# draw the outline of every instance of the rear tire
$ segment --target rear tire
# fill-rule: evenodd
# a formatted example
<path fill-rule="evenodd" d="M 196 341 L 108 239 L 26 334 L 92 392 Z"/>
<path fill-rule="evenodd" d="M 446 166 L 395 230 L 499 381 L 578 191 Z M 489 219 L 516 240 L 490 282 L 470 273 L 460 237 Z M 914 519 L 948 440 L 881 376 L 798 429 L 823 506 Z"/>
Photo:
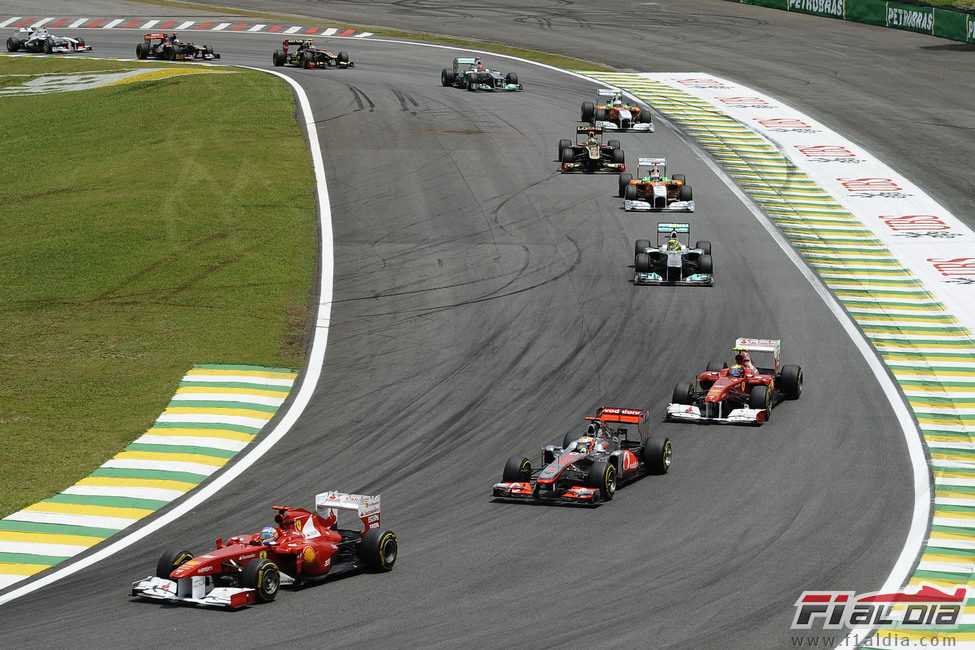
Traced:
<path fill-rule="evenodd" d="M 646 249 L 650 248 L 651 244 L 649 240 L 636 240 L 634 248 L 634 255 L 638 255 L 642 253 L 646 253 Z"/>
<path fill-rule="evenodd" d="M 607 145 L 611 148 L 615 150 L 620 149 L 621 145 L 620 141 L 616 139 L 612 139 L 607 141 Z"/>
<path fill-rule="evenodd" d="M 617 485 L 617 474 L 614 465 L 604 460 L 593 463 L 584 483 L 586 487 L 598 489 L 601 499 L 607 501 L 612 499 L 615 493 Z"/>
<path fill-rule="evenodd" d="M 453 85 L 456 76 L 454 72 L 445 68 L 442 71 L 441 76 L 441 80 L 442 86 L 447 87 Z"/>
<path fill-rule="evenodd" d="M 394 533 L 385 529 L 373 528 L 364 533 L 358 548 L 359 559 L 370 571 L 381 572 L 390 571 L 394 566 L 398 553 L 398 539 Z"/>
<path fill-rule="evenodd" d="M 801 368 L 797 365 L 784 365 L 779 378 L 779 386 L 785 397 L 791 400 L 797 399 L 800 397 L 802 390 L 803 377 Z"/>
<path fill-rule="evenodd" d="M 673 403 L 688 405 L 693 405 L 693 384 L 689 382 L 680 382 L 676 384 L 672 399 Z"/>
<path fill-rule="evenodd" d="M 169 579 L 172 572 L 187 561 L 191 560 L 194 556 L 191 552 L 184 550 L 171 550 L 162 554 L 157 564 L 156 571 L 156 576 L 165 579 Z"/>
<path fill-rule="evenodd" d="M 147 49 L 144 44 L 141 43 L 136 45 L 136 55 L 138 59 L 146 59 L 148 55 Z"/>
<path fill-rule="evenodd" d="M 712 259 L 711 255 L 701 255 L 698 261 L 698 272 L 702 274 L 713 274 L 713 266 Z"/>
<path fill-rule="evenodd" d="M 701 240 L 696 242 L 695 248 L 702 250 L 702 254 L 711 255 L 711 242 L 706 240 Z"/>
<path fill-rule="evenodd" d="M 15 52 L 19 50 L 21 46 L 21 40 L 15 37 L 9 37 L 6 42 L 7 52 Z"/>
<path fill-rule="evenodd" d="M 620 174 L 619 179 L 619 185 L 618 196 L 623 198 L 626 187 L 629 186 L 632 179 L 632 173 L 625 172 Z"/>
<path fill-rule="evenodd" d="M 518 482 L 528 482 L 530 479 L 532 467 L 529 459 L 524 457 L 512 456 L 506 463 L 503 470 L 502 481 L 507 483 Z"/>
<path fill-rule="evenodd" d="M 669 438 L 650 438 L 647 441 L 643 451 L 644 461 L 644 465 L 648 474 L 660 475 L 668 473 L 671 465 L 672 457 L 672 447 Z"/>
<path fill-rule="evenodd" d="M 687 183 L 686 182 L 686 178 L 684 174 L 676 173 L 672 175 L 672 180 L 679 181 L 683 184 Z"/>
<path fill-rule="evenodd" d="M 273 52 L 272 58 L 272 62 L 275 67 L 282 67 L 286 60 L 286 56 L 283 51 L 277 50 Z"/>
<path fill-rule="evenodd" d="M 591 102 L 583 102 L 581 108 L 581 121 L 586 122 L 590 122 L 593 120 L 595 109 L 595 105 Z"/>
<path fill-rule="evenodd" d="M 280 571 L 274 563 L 264 558 L 255 558 L 246 564 L 241 573 L 241 583 L 243 587 L 254 589 L 256 593 L 257 601 L 261 603 L 268 603 L 274 600 L 280 588 Z"/>
<path fill-rule="evenodd" d="M 684 185 L 679 189 L 678 196 L 678 201 L 691 201 L 693 198 L 693 194 L 692 189 L 689 185 Z"/>

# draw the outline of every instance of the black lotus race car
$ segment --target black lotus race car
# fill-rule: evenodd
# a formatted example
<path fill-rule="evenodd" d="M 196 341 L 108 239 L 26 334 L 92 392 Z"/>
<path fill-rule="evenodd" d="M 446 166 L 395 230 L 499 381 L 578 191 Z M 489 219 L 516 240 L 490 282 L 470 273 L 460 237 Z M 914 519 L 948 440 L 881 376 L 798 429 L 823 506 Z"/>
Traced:
<path fill-rule="evenodd" d="M 283 41 L 282 50 L 276 50 L 272 56 L 273 66 L 281 66 L 288 65 L 310 69 L 332 67 L 343 68 L 350 68 L 356 66 L 350 60 L 347 52 L 334 53 L 314 46 L 312 39 L 292 39 Z"/>
<path fill-rule="evenodd" d="M 220 54 L 215 53 L 211 45 L 198 45 L 179 41 L 176 33 L 147 33 L 144 37 L 144 42 L 137 44 L 136 49 L 137 58 L 142 59 L 152 58 L 175 61 L 180 60 L 191 60 L 196 59 L 211 60 L 220 59 Z"/>
<path fill-rule="evenodd" d="M 556 502 L 594 505 L 612 499 L 619 484 L 650 474 L 665 474 L 670 470 L 672 452 L 670 439 L 663 437 L 650 437 L 646 410 L 609 407 L 601 407 L 594 416 L 585 417 L 589 422 L 586 434 L 576 439 L 571 432 L 566 434 L 561 448 L 551 444 L 543 449 L 543 468 L 536 470 L 528 458 L 513 456 L 505 464 L 502 481 L 493 486 L 493 496 L 499 499 Z M 621 428 L 619 424 L 637 425 L 633 432 L 628 428 Z"/>
<path fill-rule="evenodd" d="M 55 53 L 64 53 L 93 50 L 91 46 L 85 45 L 84 39 L 61 36 L 56 36 L 43 27 L 37 28 L 32 27 L 28 28 L 21 28 L 15 31 L 15 35 L 6 40 L 7 52 L 15 52 L 19 51 L 50 54 Z"/>
<path fill-rule="evenodd" d="M 558 146 L 559 158 L 562 174 L 573 171 L 590 172 L 600 171 L 625 172 L 625 156 L 618 139 L 609 140 L 604 145 L 602 141 L 603 129 L 597 126 L 578 126 L 576 130 L 577 136 L 577 144 L 569 139 L 560 139 Z"/>
<path fill-rule="evenodd" d="M 523 85 L 519 83 L 517 74 L 513 72 L 505 74 L 489 69 L 482 64 L 481 57 L 459 57 L 454 59 L 452 69 L 443 69 L 441 75 L 441 82 L 443 87 L 452 86 L 466 89 L 471 92 L 483 90 L 490 91 L 498 90 L 515 91 L 524 90 Z"/>

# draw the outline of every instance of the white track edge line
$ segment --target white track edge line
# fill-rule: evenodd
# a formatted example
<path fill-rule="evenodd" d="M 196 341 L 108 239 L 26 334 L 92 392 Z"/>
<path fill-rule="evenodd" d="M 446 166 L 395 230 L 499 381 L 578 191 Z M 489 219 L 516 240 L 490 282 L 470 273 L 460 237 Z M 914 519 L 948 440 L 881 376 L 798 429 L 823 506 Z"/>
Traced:
<path fill-rule="evenodd" d="M 305 92 L 296 81 L 279 72 L 244 66 L 235 66 L 267 73 L 282 78 L 292 87 L 301 107 L 315 171 L 320 232 L 320 277 L 318 311 L 307 368 L 295 399 L 271 433 L 264 438 L 226 471 L 211 482 L 190 495 L 187 499 L 144 526 L 127 534 L 122 538 L 78 561 L 0 596 L 0 605 L 30 593 L 90 566 L 124 549 L 182 516 L 225 487 L 259 459 L 287 434 L 309 403 L 320 377 L 327 343 L 333 290 L 334 254 L 331 210 L 320 143 L 309 100 Z"/>

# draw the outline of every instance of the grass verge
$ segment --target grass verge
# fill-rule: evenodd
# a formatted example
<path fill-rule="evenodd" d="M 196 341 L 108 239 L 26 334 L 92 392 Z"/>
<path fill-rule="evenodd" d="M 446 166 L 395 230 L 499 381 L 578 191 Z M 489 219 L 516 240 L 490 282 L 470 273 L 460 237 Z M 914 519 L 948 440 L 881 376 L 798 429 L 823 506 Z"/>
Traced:
<path fill-rule="evenodd" d="M 6 208 L 0 214 L 0 260 L 5 286 L 0 298 L 0 362 L 0 436 L 0 516 L 58 492 L 83 477 L 144 432 L 164 408 L 184 373 L 194 363 L 233 363 L 294 367 L 302 365 L 304 320 L 315 265 L 316 235 L 313 169 L 288 86 L 267 74 L 213 67 L 224 74 L 194 74 L 79 91 L 29 96 L 0 96 L 0 200 Z M 57 58 L 1 57 L 0 88 L 10 88 L 38 74 L 136 69 L 137 63 Z"/>
<path fill-rule="evenodd" d="M 219 12 L 228 15 L 256 18 L 263 20 L 285 22 L 295 25 L 322 26 L 368 31 L 378 36 L 434 43 L 469 49 L 481 50 L 528 59 L 546 64 L 569 69 L 582 69 L 607 72 L 615 70 L 600 63 L 540 50 L 509 46 L 497 43 L 462 39 L 437 34 L 412 32 L 390 29 L 377 26 L 347 24 L 304 16 L 276 14 L 230 7 L 218 6 L 172 0 L 136 0 L 143 4 L 198 11 Z"/>

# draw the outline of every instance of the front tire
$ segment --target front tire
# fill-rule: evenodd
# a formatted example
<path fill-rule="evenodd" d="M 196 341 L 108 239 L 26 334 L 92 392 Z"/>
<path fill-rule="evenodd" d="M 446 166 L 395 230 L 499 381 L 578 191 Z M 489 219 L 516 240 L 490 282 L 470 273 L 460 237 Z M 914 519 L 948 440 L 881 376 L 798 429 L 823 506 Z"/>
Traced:
<path fill-rule="evenodd" d="M 693 199 L 693 195 L 692 188 L 687 185 L 682 185 L 678 192 L 678 197 L 677 197 L 679 201 L 690 201 Z"/>
<path fill-rule="evenodd" d="M 274 600 L 280 588 L 280 571 L 274 563 L 264 558 L 256 558 L 244 566 L 241 575 L 241 583 L 243 587 L 254 589 L 256 593 L 257 601 L 261 603 L 268 603 Z"/>
<path fill-rule="evenodd" d="M 347 64 L 351 61 L 350 60 L 348 53 L 341 50 L 337 55 L 337 62 Z"/>
<path fill-rule="evenodd" d="M 673 403 L 688 405 L 693 405 L 693 384 L 689 382 L 678 382 L 675 387 L 672 398 Z"/>
<path fill-rule="evenodd" d="M 649 474 L 660 475 L 668 473 L 672 462 L 672 447 L 669 438 L 651 438 L 647 440 L 643 453 L 646 470 Z"/>
<path fill-rule="evenodd" d="M 757 385 L 751 391 L 749 397 L 749 407 L 753 409 L 764 410 L 766 415 L 766 420 L 769 419 L 771 411 L 771 394 L 767 386 L 763 385 Z"/>
<path fill-rule="evenodd" d="M 632 179 L 632 173 L 625 172 L 620 174 L 619 181 L 618 196 L 622 198 L 624 195 L 625 189 L 629 186 Z"/>
<path fill-rule="evenodd" d="M 634 201 L 638 199 L 638 193 L 636 185 L 629 184 L 624 188 L 623 198 L 626 200 Z"/>
<path fill-rule="evenodd" d="M 44 41 L 43 48 L 44 53 L 49 54 L 53 53 L 53 48 L 52 44 L 51 39 L 48 39 Z"/>
<path fill-rule="evenodd" d="M 507 73 L 505 78 L 506 84 L 511 85 L 518 85 L 518 78 L 517 74 L 513 72 Z"/>
<path fill-rule="evenodd" d="M 156 572 L 156 576 L 165 579 L 170 579 L 171 573 L 179 567 L 194 557 L 191 552 L 184 550 L 171 550 L 164 552 L 157 563 Z"/>
<path fill-rule="evenodd" d="M 640 111 L 638 115 L 638 122 L 644 124 L 651 123 L 652 119 L 649 108 L 640 107 Z"/>
<path fill-rule="evenodd" d="M 594 462 L 586 479 L 586 487 L 598 489 L 601 499 L 607 501 L 612 499 L 615 493 L 617 485 L 617 476 L 615 466 L 606 460 Z"/>
<path fill-rule="evenodd" d="M 370 571 L 383 572 L 392 570 L 398 555 L 398 539 L 394 533 L 385 529 L 373 528 L 364 533 L 358 548 L 359 559 Z"/>
<path fill-rule="evenodd" d="M 506 463 L 503 470 L 502 481 L 507 483 L 522 482 L 526 482 L 530 481 L 532 467 L 529 459 L 524 457 L 512 456 Z"/>
<path fill-rule="evenodd" d="M 649 273 L 651 270 L 651 264 L 649 255 L 645 253 L 639 253 L 635 255 L 634 266 L 636 273 Z"/>
<path fill-rule="evenodd" d="M 705 254 L 706 255 L 701 255 L 698 261 L 698 273 L 705 274 L 713 274 L 713 264 L 711 255 Z"/>
<path fill-rule="evenodd" d="M 560 160 L 563 164 L 575 162 L 574 161 L 575 156 L 573 148 L 564 148 L 561 153 Z"/>
<path fill-rule="evenodd" d="M 572 141 L 569 139 L 560 139 L 558 147 L 558 156 L 561 161 L 562 150 L 569 148 L 571 149 L 572 145 Z"/>

